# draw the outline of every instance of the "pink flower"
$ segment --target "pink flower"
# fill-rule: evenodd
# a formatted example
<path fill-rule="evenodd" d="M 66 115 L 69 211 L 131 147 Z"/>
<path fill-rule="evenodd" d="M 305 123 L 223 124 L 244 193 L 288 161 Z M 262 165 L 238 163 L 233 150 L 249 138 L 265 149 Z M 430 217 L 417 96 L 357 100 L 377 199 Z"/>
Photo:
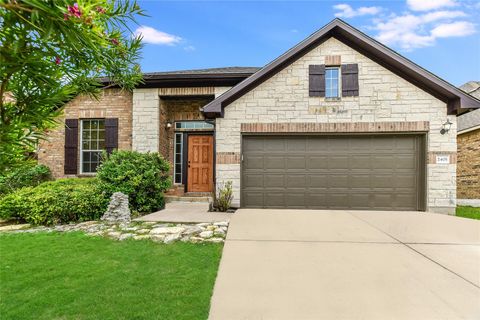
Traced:
<path fill-rule="evenodd" d="M 61 63 L 61 60 L 59 56 L 56 56 L 55 60 L 55 64 L 58 65 Z"/>
<path fill-rule="evenodd" d="M 106 12 L 106 9 L 102 7 L 98 6 L 96 9 L 97 12 L 103 14 L 107 13 Z"/>
<path fill-rule="evenodd" d="M 69 18 L 68 14 L 66 12 L 64 15 L 64 21 L 67 21 Z"/>
<path fill-rule="evenodd" d="M 111 41 L 114 45 L 119 45 L 119 41 L 115 38 L 112 38 Z"/>
<path fill-rule="evenodd" d="M 67 9 L 70 15 L 72 15 L 78 18 L 82 17 L 81 16 L 81 12 L 79 8 L 77 3 L 76 3 L 72 6 L 67 6 Z"/>

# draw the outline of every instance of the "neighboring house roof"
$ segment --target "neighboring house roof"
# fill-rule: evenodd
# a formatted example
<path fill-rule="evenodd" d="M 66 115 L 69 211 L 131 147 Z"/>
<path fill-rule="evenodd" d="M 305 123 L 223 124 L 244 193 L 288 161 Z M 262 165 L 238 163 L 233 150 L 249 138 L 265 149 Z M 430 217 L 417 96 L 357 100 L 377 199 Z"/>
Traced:
<path fill-rule="evenodd" d="M 136 87 L 140 88 L 180 87 L 203 86 L 233 86 L 247 78 L 260 69 L 257 67 L 226 67 L 222 68 L 215 68 L 173 71 L 143 73 L 143 80 L 145 81 Z M 111 84 L 108 77 L 100 78 L 100 82 L 105 85 Z"/>
<path fill-rule="evenodd" d="M 306 39 L 258 71 L 254 74 L 203 107 L 204 114 L 209 117 L 223 117 L 223 108 L 241 96 L 269 78 L 304 55 L 315 47 L 331 37 L 335 38 L 361 53 L 415 85 L 446 103 L 448 107 L 448 114 L 456 114 L 464 110 L 459 109 L 480 108 L 480 101 L 426 70 L 353 27 L 340 19 L 336 18 Z"/>
<path fill-rule="evenodd" d="M 457 117 L 457 132 L 460 134 L 474 130 L 480 127 L 480 109 L 478 109 L 461 115 Z M 477 98 L 480 98 L 480 81 L 470 81 L 459 87 L 464 91 Z"/>

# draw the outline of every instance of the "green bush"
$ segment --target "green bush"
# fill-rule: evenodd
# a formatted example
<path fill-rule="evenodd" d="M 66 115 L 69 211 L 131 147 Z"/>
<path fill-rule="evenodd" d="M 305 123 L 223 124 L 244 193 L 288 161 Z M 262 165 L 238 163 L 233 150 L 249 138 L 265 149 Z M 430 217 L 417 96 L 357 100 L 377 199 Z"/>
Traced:
<path fill-rule="evenodd" d="M 36 186 L 43 182 L 47 181 L 52 180 L 50 169 L 44 165 L 25 165 L 4 176 L 0 176 L 0 197 L 4 195 L 12 192 L 17 189 L 24 187 L 31 186 Z"/>
<path fill-rule="evenodd" d="M 54 181 L 45 182 L 35 187 L 26 187 L 13 192 L 0 199 L 0 218 L 6 219 L 15 218 L 23 220 L 29 223 L 37 225 L 41 224 L 48 225 L 71 222 L 80 221 L 92 220 L 100 218 L 106 210 L 109 200 L 98 188 L 98 180 L 94 178 L 79 179 L 77 178 L 61 179 Z"/>
<path fill-rule="evenodd" d="M 213 201 L 212 203 L 213 211 L 227 212 L 227 211 L 231 206 L 233 198 L 233 194 L 232 181 L 227 181 L 227 182 L 221 185 L 220 184 L 217 186 L 217 190 L 212 192 L 212 197 Z"/>
<path fill-rule="evenodd" d="M 141 153 L 133 151 L 115 151 L 104 159 L 103 163 L 98 167 L 97 174 L 100 189 L 109 197 L 115 192 L 121 192 L 129 196 L 129 204 L 132 212 L 145 213 L 149 213 L 164 208 L 164 198 L 163 194 L 171 185 L 171 180 L 169 176 L 169 163 L 161 156 L 157 153 Z"/>

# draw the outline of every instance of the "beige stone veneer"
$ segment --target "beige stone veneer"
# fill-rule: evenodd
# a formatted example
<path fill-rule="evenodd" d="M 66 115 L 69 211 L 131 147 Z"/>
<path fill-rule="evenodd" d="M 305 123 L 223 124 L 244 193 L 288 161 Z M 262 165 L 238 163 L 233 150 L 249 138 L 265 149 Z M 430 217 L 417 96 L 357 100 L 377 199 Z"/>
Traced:
<path fill-rule="evenodd" d="M 221 156 L 216 164 L 216 175 L 217 183 L 232 180 L 235 194 L 235 204 L 239 206 L 240 196 L 240 165 L 237 160 L 241 150 L 241 127 L 243 123 L 315 123 L 400 122 L 415 122 L 424 121 L 429 122 L 429 130 L 427 134 L 427 149 L 429 157 L 433 154 L 449 154 L 451 161 L 455 159 L 456 147 L 456 116 L 447 116 L 447 108 L 446 104 L 339 41 L 331 37 L 320 45 L 226 107 L 224 117 L 217 119 L 216 130 L 216 150 Z M 324 64 L 326 55 L 340 55 L 343 64 L 356 63 L 359 67 L 359 97 L 345 97 L 338 100 L 329 100 L 317 97 L 309 97 L 308 82 L 308 67 L 312 64 Z M 449 164 L 437 164 L 432 160 L 427 165 L 427 210 L 445 213 L 453 213 L 456 203 L 456 165 L 454 161 Z M 453 123 L 450 132 L 444 135 L 440 134 L 442 124 L 448 120 Z"/>

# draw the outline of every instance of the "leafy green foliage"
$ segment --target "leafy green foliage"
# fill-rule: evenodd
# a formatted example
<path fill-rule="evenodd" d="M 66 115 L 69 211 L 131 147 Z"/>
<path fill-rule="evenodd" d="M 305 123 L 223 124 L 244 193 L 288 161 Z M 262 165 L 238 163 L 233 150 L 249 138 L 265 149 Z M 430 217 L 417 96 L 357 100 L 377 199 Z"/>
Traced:
<path fill-rule="evenodd" d="M 141 153 L 133 151 L 115 151 L 109 155 L 97 169 L 97 177 L 100 183 L 99 187 L 110 197 L 114 192 L 121 192 L 129 196 L 129 202 L 131 210 L 141 213 L 148 213 L 164 208 L 164 198 L 163 194 L 171 185 L 171 179 L 169 175 L 169 163 L 161 156 L 157 153 Z"/>
<path fill-rule="evenodd" d="M 26 187 L 15 191 L 0 199 L 0 218 L 6 219 L 17 218 L 36 225 L 42 224 L 47 225 L 77 221 L 83 221 L 97 219 L 101 217 L 107 208 L 108 200 L 98 188 L 98 181 L 94 178 L 80 179 L 73 178 L 69 179 L 61 179 L 54 181 L 45 182 L 35 187 Z"/>
<path fill-rule="evenodd" d="M 12 172 L 5 176 L 0 176 L 0 196 L 10 193 L 17 189 L 24 187 L 31 186 L 36 186 L 43 182 L 53 179 L 52 178 L 50 170 L 47 166 L 43 165 L 27 165 L 18 168 Z"/>
<path fill-rule="evenodd" d="M 30 0 L 26 1 L 0 0 L 0 174 L 15 166 L 30 153 L 34 152 L 39 139 L 43 138 L 45 131 L 57 125 L 55 118 L 60 115 L 64 104 L 77 95 L 84 93 L 94 96 L 98 94 L 100 85 L 96 79 L 100 76 L 107 76 L 112 85 L 118 85 L 123 88 L 132 89 L 142 78 L 138 62 L 141 45 L 141 37 L 132 37 L 127 24 L 143 13 L 135 1 L 125 0 Z"/>
<path fill-rule="evenodd" d="M 217 186 L 217 190 L 212 193 L 213 201 L 213 209 L 222 212 L 226 212 L 231 206 L 233 198 L 233 196 L 232 181 L 227 181 L 226 183 Z"/>

